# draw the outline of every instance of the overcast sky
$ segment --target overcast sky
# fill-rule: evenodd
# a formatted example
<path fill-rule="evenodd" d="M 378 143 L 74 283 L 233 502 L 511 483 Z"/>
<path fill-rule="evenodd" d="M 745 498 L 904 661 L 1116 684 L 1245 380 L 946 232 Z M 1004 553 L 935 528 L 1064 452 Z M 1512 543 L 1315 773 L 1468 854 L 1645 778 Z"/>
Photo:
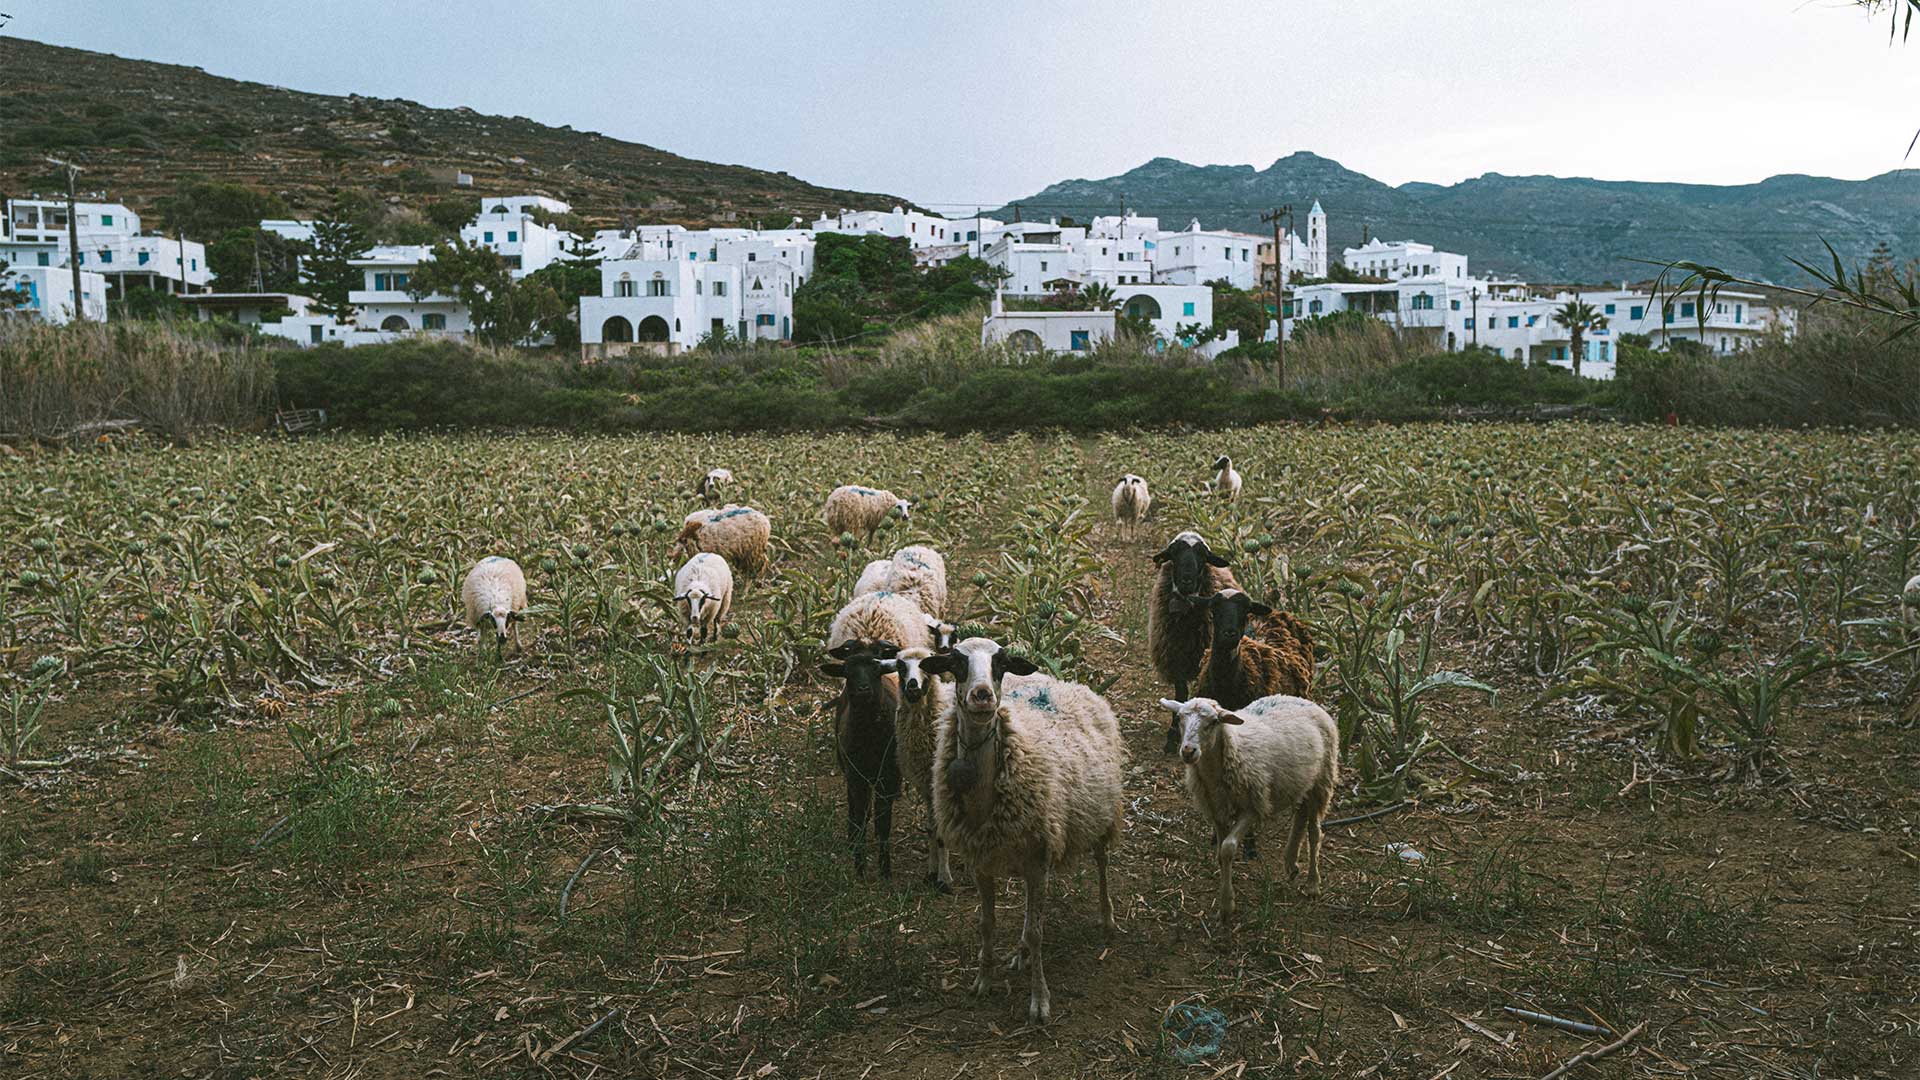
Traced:
<path fill-rule="evenodd" d="M 1287 0 L 1275 3 L 883 0 L 587 2 L 281 0 L 4 0 L 11 34 L 316 92 L 400 97 L 594 130 L 702 159 L 784 170 L 815 183 L 894 193 L 938 209 L 1004 202 L 1065 178 L 1110 176 L 1159 155 L 1200 163 L 1265 165 L 1295 150 L 1312 150 L 1386 182 L 1451 182 L 1488 172 L 1741 184 L 1786 171 L 1861 178 L 1899 167 L 1920 119 L 1920 44 L 1889 45 L 1885 15 L 1869 18 L 1847 0 Z"/>

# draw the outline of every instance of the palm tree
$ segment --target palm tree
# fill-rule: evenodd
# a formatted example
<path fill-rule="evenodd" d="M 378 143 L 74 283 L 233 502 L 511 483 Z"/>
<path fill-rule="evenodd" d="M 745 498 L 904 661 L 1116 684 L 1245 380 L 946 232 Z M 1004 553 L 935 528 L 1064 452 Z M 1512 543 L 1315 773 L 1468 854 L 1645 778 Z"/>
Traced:
<path fill-rule="evenodd" d="M 1570 347 L 1573 371 L 1576 376 L 1580 374 L 1585 335 L 1588 331 L 1603 329 L 1607 326 L 1608 319 L 1591 305 L 1575 298 L 1553 313 L 1553 321 L 1570 332 Z"/>
<path fill-rule="evenodd" d="M 1083 286 L 1078 293 L 1079 299 L 1089 310 L 1098 311 L 1112 310 L 1116 307 L 1115 294 L 1111 287 L 1103 282 L 1095 282 Z"/>

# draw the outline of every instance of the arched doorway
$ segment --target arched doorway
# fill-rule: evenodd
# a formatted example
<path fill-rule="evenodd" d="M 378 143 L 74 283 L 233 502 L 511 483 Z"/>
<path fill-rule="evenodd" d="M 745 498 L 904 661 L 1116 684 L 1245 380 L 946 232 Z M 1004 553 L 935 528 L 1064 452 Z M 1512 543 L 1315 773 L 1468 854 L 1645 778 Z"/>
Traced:
<path fill-rule="evenodd" d="M 1146 295 L 1137 295 L 1128 299 L 1125 304 L 1124 311 L 1129 318 L 1152 320 L 1159 320 L 1162 316 L 1161 307 L 1153 297 Z"/>
<path fill-rule="evenodd" d="M 404 316 L 394 314 L 384 319 L 381 324 L 381 330 L 391 332 L 407 332 L 412 328 Z"/>
<path fill-rule="evenodd" d="M 1042 350 L 1042 342 L 1039 336 L 1031 330 L 1022 329 L 1016 331 L 1007 338 L 1007 345 L 1014 351 L 1025 353 L 1036 353 Z"/>
<path fill-rule="evenodd" d="M 602 341 L 612 343 L 631 343 L 634 339 L 632 325 L 626 317 L 616 315 L 610 317 L 605 320 L 601 329 Z"/>
<path fill-rule="evenodd" d="M 665 319 L 657 315 L 647 317 L 640 322 L 637 332 L 637 340 L 643 342 L 665 342 L 669 340 L 669 326 Z"/>

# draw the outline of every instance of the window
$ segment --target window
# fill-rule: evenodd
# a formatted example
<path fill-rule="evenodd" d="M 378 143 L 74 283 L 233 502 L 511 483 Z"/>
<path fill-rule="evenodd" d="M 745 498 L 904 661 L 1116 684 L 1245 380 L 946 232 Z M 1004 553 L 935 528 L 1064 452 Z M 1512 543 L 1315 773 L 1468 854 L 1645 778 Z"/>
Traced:
<path fill-rule="evenodd" d="M 1070 330 L 1070 348 L 1074 351 L 1088 351 L 1090 347 L 1090 333 L 1086 330 Z"/>
<path fill-rule="evenodd" d="M 760 314 L 756 316 L 755 325 L 760 326 L 771 327 L 775 325 L 775 317 L 771 314 Z"/>
<path fill-rule="evenodd" d="M 1553 360 L 1559 361 L 1563 361 L 1567 359 L 1567 348 L 1564 346 L 1556 346 L 1553 350 Z"/>
<path fill-rule="evenodd" d="M 1738 324 L 1743 322 L 1744 310 L 1744 305 L 1736 302 L 1734 313 L 1734 322 Z"/>
<path fill-rule="evenodd" d="M 137 255 L 137 263 L 140 265 L 146 265 L 149 261 L 150 257 L 150 253 L 146 251 L 140 251 Z M 46 257 L 44 254 L 41 256 L 43 265 Z"/>
<path fill-rule="evenodd" d="M 636 291 L 635 282 L 628 278 L 624 277 L 616 283 L 616 290 L 615 295 L 618 297 L 632 297 L 636 296 Z"/>
<path fill-rule="evenodd" d="M 1530 327 L 1535 326 L 1537 323 L 1539 316 L 1530 314 L 1526 318 L 1526 325 Z"/>
<path fill-rule="evenodd" d="M 1423 292 L 1412 297 L 1409 305 L 1412 310 L 1431 310 L 1434 306 L 1434 298 L 1429 294 Z M 1472 328 L 1472 320 L 1468 320 L 1467 324 L 1468 328 Z"/>
<path fill-rule="evenodd" d="M 492 231 L 483 231 L 483 241 L 487 243 L 494 243 L 494 235 Z"/>
<path fill-rule="evenodd" d="M 99 254 L 101 263 L 111 263 L 113 252 L 109 249 L 102 249 Z"/>
<path fill-rule="evenodd" d="M 1630 311 L 1629 318 L 1634 321 L 1641 321 L 1644 317 L 1644 306 L 1635 305 L 1630 307 Z"/>
<path fill-rule="evenodd" d="M 703 292 L 703 282 L 699 279 L 695 279 L 695 289 L 696 295 L 701 295 Z M 719 283 L 716 283 L 716 296 L 718 293 L 718 288 Z"/>
<path fill-rule="evenodd" d="M 104 226 L 112 226 L 114 222 L 112 214 L 101 214 L 101 224 Z"/>
<path fill-rule="evenodd" d="M 426 330 L 446 330 L 446 316 L 441 313 L 427 313 L 422 315 L 422 328 Z"/>
<path fill-rule="evenodd" d="M 404 290 L 408 285 L 410 281 L 410 275 L 405 273 L 397 273 L 393 275 L 393 288 L 396 290 Z"/>
<path fill-rule="evenodd" d="M 1456 299 L 1450 301 L 1450 309 L 1454 311 L 1459 311 L 1462 307 L 1462 302 Z"/>
<path fill-rule="evenodd" d="M 1518 328 L 1519 324 L 1519 316 L 1508 316 L 1507 323 L 1508 328 Z"/>
<path fill-rule="evenodd" d="M 1042 260 L 1039 265 L 1040 271 L 1045 273 L 1048 269 L 1048 264 L 1046 261 Z"/>
<path fill-rule="evenodd" d="M 663 297 L 671 295 L 668 282 L 662 279 L 655 279 L 647 282 L 647 295 L 653 297 Z"/>
<path fill-rule="evenodd" d="M 753 252 L 748 252 L 747 257 L 747 261 L 752 262 L 757 261 L 757 253 Z"/>
<path fill-rule="evenodd" d="M 1695 304 L 1691 302 L 1683 302 L 1681 305 L 1681 311 L 1680 313 L 1682 318 L 1691 318 L 1696 316 Z"/>
<path fill-rule="evenodd" d="M 41 266 L 46 266 L 50 265 L 49 253 L 43 252 L 39 252 L 37 258 L 37 264 Z M 141 252 L 140 262 L 144 264 L 146 261 L 146 252 Z"/>
<path fill-rule="evenodd" d="M 1195 302 L 1185 302 L 1183 305 L 1183 315 L 1188 316 L 1195 316 Z"/>
<path fill-rule="evenodd" d="M 727 296 L 726 281 L 713 281 L 712 295 L 717 296 Z"/>
<path fill-rule="evenodd" d="M 1674 312 L 1673 305 L 1669 304 L 1663 306 L 1663 322 L 1670 323 L 1674 321 Z"/>
<path fill-rule="evenodd" d="M 373 280 L 373 289 L 376 291 L 389 291 L 389 275 L 385 273 L 375 273 Z"/>
<path fill-rule="evenodd" d="M 1613 316 L 1616 312 L 1616 305 L 1609 303 L 1604 306 L 1604 315 Z"/>
<path fill-rule="evenodd" d="M 1610 343 L 1603 341 L 1598 343 L 1599 360 L 1607 363 L 1610 359 Z"/>
<path fill-rule="evenodd" d="M 1309 302 L 1308 309 L 1310 315 L 1317 315 L 1321 313 L 1323 309 L 1323 302 L 1317 298 Z"/>
<path fill-rule="evenodd" d="M 688 251 L 688 257 L 689 261 L 697 261 L 698 257 L 697 251 Z"/>
<path fill-rule="evenodd" d="M 1471 330 L 1475 329 L 1475 318 L 1469 317 L 1464 322 L 1464 329 Z"/>
<path fill-rule="evenodd" d="M 197 258 L 189 259 L 189 268 L 194 271 L 198 271 L 198 262 Z"/>

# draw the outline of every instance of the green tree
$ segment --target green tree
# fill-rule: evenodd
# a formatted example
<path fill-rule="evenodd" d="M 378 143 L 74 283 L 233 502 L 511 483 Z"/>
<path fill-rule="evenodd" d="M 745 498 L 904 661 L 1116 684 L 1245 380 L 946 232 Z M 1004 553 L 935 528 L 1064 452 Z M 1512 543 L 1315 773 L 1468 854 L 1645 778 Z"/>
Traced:
<path fill-rule="evenodd" d="M 423 212 L 428 221 L 444 236 L 455 236 L 467 225 L 473 222 L 477 215 L 474 201 L 468 198 L 451 197 L 436 200 L 427 204 Z"/>
<path fill-rule="evenodd" d="M 299 260 L 307 245 L 270 232 L 251 227 L 230 229 L 207 245 L 207 263 L 215 278 L 216 287 L 224 291 L 253 291 L 256 287 L 256 267 L 258 271 L 258 287 L 265 291 L 299 291 Z"/>
<path fill-rule="evenodd" d="M 1254 293 L 1236 288 L 1224 279 L 1208 282 L 1213 294 L 1213 312 L 1212 335 L 1208 340 L 1216 338 L 1224 339 L 1226 331 L 1238 331 L 1240 341 L 1244 343 L 1262 341 L 1271 315 L 1265 302 Z"/>
<path fill-rule="evenodd" d="M 492 344 L 524 344 L 566 311 L 551 283 L 531 277 L 516 281 L 506 260 L 494 250 L 456 238 L 434 245 L 429 261 L 423 262 L 409 278 L 409 294 L 419 300 L 432 295 L 449 296 L 467 308 L 477 336 Z"/>
<path fill-rule="evenodd" d="M 371 246 L 364 231 L 352 222 L 336 218 L 315 221 L 311 256 L 306 260 L 307 286 L 316 310 L 333 317 L 336 323 L 346 323 L 354 310 L 348 294 L 359 288 L 364 279 L 363 271 L 348 262 L 365 254 Z"/>
<path fill-rule="evenodd" d="M 1591 305 L 1575 298 L 1556 310 L 1552 317 L 1554 322 L 1569 331 L 1573 374 L 1580 375 L 1585 335 L 1592 330 L 1605 329 L 1608 319 Z"/>
<path fill-rule="evenodd" d="M 543 284 L 552 289 L 560 305 L 560 313 L 547 319 L 540 329 L 554 338 L 555 345 L 564 348 L 577 348 L 580 342 L 578 318 L 579 301 L 584 296 L 598 296 L 601 288 L 600 264 L 602 260 L 598 251 L 580 237 L 575 237 L 561 258 L 527 276 L 521 284 L 534 283 Z"/>
<path fill-rule="evenodd" d="M 1118 304 L 1113 288 L 1104 282 L 1094 282 L 1082 287 L 1078 292 L 1079 303 L 1085 306 L 1085 310 L 1100 311 L 1116 310 Z"/>
<path fill-rule="evenodd" d="M 156 200 L 155 207 L 166 230 L 202 240 L 223 237 L 237 229 L 257 229 L 261 220 L 288 216 L 288 207 L 278 196 L 236 183 L 187 180 L 177 184 L 172 192 Z"/>

